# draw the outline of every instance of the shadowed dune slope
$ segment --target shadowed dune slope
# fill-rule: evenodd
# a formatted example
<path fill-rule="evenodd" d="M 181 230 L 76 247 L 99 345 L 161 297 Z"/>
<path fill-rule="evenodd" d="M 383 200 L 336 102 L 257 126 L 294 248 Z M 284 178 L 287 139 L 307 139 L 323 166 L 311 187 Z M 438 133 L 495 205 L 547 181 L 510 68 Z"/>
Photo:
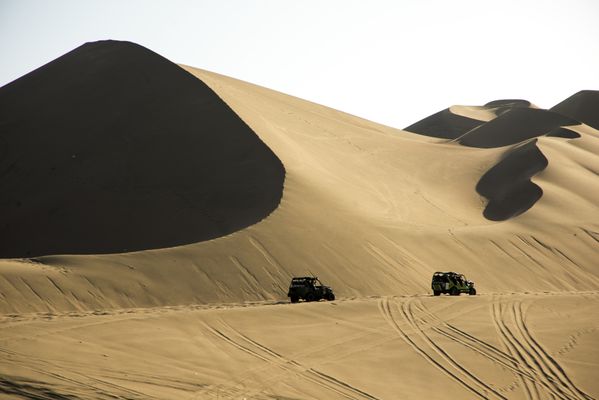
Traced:
<path fill-rule="evenodd" d="M 483 124 L 485 122 L 476 119 L 470 118 L 452 113 L 448 108 L 423 119 L 403 129 L 418 134 L 440 138 L 450 139 L 454 139 L 459 137 L 465 133 Z"/>
<path fill-rule="evenodd" d="M 581 135 L 569 129 L 560 127 L 552 130 L 547 133 L 546 132 L 546 136 L 551 137 L 560 137 L 564 138 L 573 139 L 581 137 Z"/>
<path fill-rule="evenodd" d="M 531 104 L 528 100 L 520 99 L 497 99 L 499 100 L 494 100 L 487 103 L 483 106 L 492 108 L 503 107 L 514 108 L 518 107 L 523 108 L 527 108 L 531 106 Z"/>
<path fill-rule="evenodd" d="M 280 202 L 285 172 L 282 163 L 242 120 L 204 83 L 168 60 L 140 46 L 127 42 L 104 41 L 86 44 L 0 89 L 0 257 L 25 257 L 50 254 L 75 254 L 108 253 L 166 247 L 197 242 L 225 235 L 260 221 L 276 208 Z"/>
<path fill-rule="evenodd" d="M 578 125 L 578 121 L 550 111 L 540 109 L 528 108 L 512 108 L 507 111 L 496 118 L 466 133 L 458 139 L 460 144 L 472 147 L 487 148 L 499 147 L 516 144 L 529 139 L 543 135 L 561 126 Z"/>
<path fill-rule="evenodd" d="M 599 129 L 599 91 L 587 90 L 583 90 L 573 95 L 551 108 L 550 110 L 575 119 L 588 125 L 596 129 Z"/>
<path fill-rule="evenodd" d="M 483 213 L 486 218 L 495 221 L 502 221 L 516 216 L 524 212 L 534 205 L 542 197 L 543 190 L 529 179 L 533 176 L 547 167 L 548 163 L 547 159 L 536 145 L 536 139 L 533 140 L 523 145 L 518 146 L 506 153 L 505 157 L 482 176 L 476 187 L 477 192 L 486 197 L 489 201 Z"/>

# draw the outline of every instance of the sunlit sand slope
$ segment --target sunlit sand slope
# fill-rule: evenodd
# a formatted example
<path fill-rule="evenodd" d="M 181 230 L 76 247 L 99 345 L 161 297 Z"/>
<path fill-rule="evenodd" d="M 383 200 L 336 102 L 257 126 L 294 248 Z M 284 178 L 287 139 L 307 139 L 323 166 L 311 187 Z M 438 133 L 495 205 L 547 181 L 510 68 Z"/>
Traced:
<path fill-rule="evenodd" d="M 238 117 L 235 128 L 218 133 L 200 131 L 209 144 L 220 144 L 205 156 L 233 174 L 236 184 L 227 185 L 216 210 L 243 210 L 246 203 L 255 217 L 251 202 L 263 182 L 250 166 L 264 155 L 272 164 L 257 162 L 269 179 L 281 174 L 280 158 L 286 172 L 281 204 L 264 220 L 222 238 L 175 247 L 113 254 L 50 255 L 1 261 L 0 309 L 6 312 L 81 310 L 284 299 L 291 276 L 314 274 L 333 287 L 338 297 L 428 293 L 431 274 L 437 270 L 457 270 L 475 281 L 480 293 L 499 291 L 594 290 L 599 284 L 596 258 L 599 242 L 598 208 L 594 197 L 599 190 L 599 136 L 596 130 L 582 123 L 567 128 L 581 136 L 576 139 L 541 135 L 534 144 L 517 143 L 499 148 L 477 148 L 394 129 L 261 87 L 187 66 L 178 72 L 191 87 L 207 87 L 204 93 L 217 93 L 215 112 L 195 103 L 190 113 L 215 122 L 213 114 L 224 112 L 229 123 Z M 192 173 L 181 182 L 176 172 L 165 185 L 186 184 L 190 191 L 211 189 L 202 184 L 215 169 L 195 170 L 202 178 L 195 180 Z M 239 152 L 237 137 L 250 138 L 253 130 L 258 137 L 250 149 L 242 152 L 249 166 L 227 153 L 230 145 Z M 100 141 L 87 149 L 90 157 L 109 158 L 114 147 Z M 160 215 L 183 213 L 198 203 L 188 199 L 184 206 L 160 209 Z M 177 146 L 187 155 L 188 141 L 181 143 L 167 129 L 164 146 Z M 169 152 L 159 164 L 160 169 L 177 164 L 182 153 Z M 519 145 L 536 153 L 535 157 L 517 157 Z M 250 170 L 251 191 L 236 192 L 247 183 L 241 179 Z M 482 109 L 461 107 L 461 114 L 476 113 L 489 117 Z M 190 240 L 195 227 L 181 222 L 181 229 Z M 118 244 L 110 235 L 99 235 L 91 228 L 89 233 Z M 64 235 L 63 230 L 53 229 L 45 237 Z M 497 120 L 522 108 L 512 107 Z M 47 215 L 26 214 L 35 221 Z M 163 196 L 162 186 L 155 187 L 157 197 Z M 137 74 L 145 76 L 143 65 L 137 66 Z M 228 139 L 212 139 L 220 135 L 235 135 Z M 153 234 L 153 228 L 142 223 L 141 227 Z M 195 131 L 183 136 L 195 141 Z M 166 99 L 157 96 L 154 100 L 159 104 Z M 142 103 L 148 98 L 133 98 Z M 38 234 L 30 228 L 32 238 Z"/>

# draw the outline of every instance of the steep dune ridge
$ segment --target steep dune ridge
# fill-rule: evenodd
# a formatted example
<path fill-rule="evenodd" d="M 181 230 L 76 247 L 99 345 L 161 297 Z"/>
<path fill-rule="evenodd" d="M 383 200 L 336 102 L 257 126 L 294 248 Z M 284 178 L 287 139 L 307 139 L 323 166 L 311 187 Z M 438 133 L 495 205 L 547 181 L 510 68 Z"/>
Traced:
<path fill-rule="evenodd" d="M 514 108 L 531 108 L 531 107 L 535 108 L 528 100 L 518 99 L 500 99 L 498 100 L 490 101 L 484 105 L 484 107 L 492 109 L 494 113 L 498 116 Z"/>
<path fill-rule="evenodd" d="M 483 122 L 477 119 L 471 118 L 453 113 L 449 107 L 437 113 L 423 119 L 405 128 L 403 130 L 420 134 L 439 138 L 450 139 L 455 139 L 461 136 L 465 133 L 483 124 Z"/>
<path fill-rule="evenodd" d="M 516 107 L 505 111 L 496 118 L 478 127 L 473 129 L 461 136 L 458 140 L 460 144 L 473 147 L 488 148 L 500 147 L 519 143 L 529 139 L 544 135 L 562 126 L 577 125 L 581 122 L 550 111 L 540 109 Z"/>
<path fill-rule="evenodd" d="M 489 201 L 483 213 L 486 218 L 495 221 L 502 221 L 516 216 L 531 208 L 541 198 L 543 191 L 539 186 L 531 182 L 530 178 L 544 169 L 547 165 L 547 160 L 539 149 L 533 145 L 534 149 L 525 143 L 542 136 L 572 139 L 580 138 L 580 133 L 566 127 L 578 126 L 582 123 L 571 116 L 578 116 L 590 121 L 594 119 L 592 110 L 597 108 L 594 91 L 583 91 L 561 103 L 550 111 L 537 108 L 528 101 L 519 99 L 506 99 L 490 101 L 483 106 L 453 106 L 413 124 L 405 129 L 418 134 L 440 138 L 452 139 L 465 146 L 483 148 L 513 147 L 504 152 L 499 163 L 488 170 L 477 184 L 477 191 Z"/>
<path fill-rule="evenodd" d="M 456 139 L 504 113 L 514 108 L 528 108 L 533 106 L 529 101 L 517 99 L 503 99 L 491 101 L 482 106 L 465 106 L 455 105 L 427 117 L 403 129 L 406 131 L 428 136 L 445 139 Z"/>
<path fill-rule="evenodd" d="M 126 42 L 104 41 L 86 44 L 39 69 L 0 89 L 0 141 L 2 148 L 0 163 L 0 218 L 2 230 L 0 257 L 29 257 L 52 254 L 98 254 L 161 248 L 197 242 L 225 235 L 260 221 L 278 206 L 282 193 L 284 169 L 280 161 L 243 121 L 207 86 L 168 60 L 140 46 Z"/>

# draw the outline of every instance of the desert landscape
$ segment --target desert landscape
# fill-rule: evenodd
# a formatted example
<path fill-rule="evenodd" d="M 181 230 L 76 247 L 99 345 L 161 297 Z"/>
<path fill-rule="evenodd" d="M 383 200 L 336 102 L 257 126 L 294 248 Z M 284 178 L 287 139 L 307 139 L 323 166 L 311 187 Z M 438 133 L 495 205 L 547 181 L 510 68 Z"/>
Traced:
<path fill-rule="evenodd" d="M 230 77 L 173 62 L 132 42 L 100 41 L 85 44 L 0 89 L 0 353 L 0 398 L 75 399 L 580 399 L 598 399 L 599 339 L 599 205 L 599 91 L 582 90 L 547 110 L 521 99 L 492 100 L 484 105 L 454 105 L 399 130 Z M 335 291 L 336 300 L 290 304 L 286 291 L 293 276 L 316 276 Z M 431 277 L 435 271 L 457 271 L 476 282 L 477 295 L 432 296 Z"/>

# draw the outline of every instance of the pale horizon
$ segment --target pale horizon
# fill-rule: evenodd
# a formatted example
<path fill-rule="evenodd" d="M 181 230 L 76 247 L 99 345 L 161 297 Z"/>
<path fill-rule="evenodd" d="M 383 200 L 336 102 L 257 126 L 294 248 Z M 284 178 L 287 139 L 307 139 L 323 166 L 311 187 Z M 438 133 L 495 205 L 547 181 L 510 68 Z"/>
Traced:
<path fill-rule="evenodd" d="M 0 50 L 4 60 L 0 65 L 0 87 L 89 41 L 112 39 L 133 41 L 175 62 L 204 69 L 260 85 L 397 128 L 402 128 L 451 105 L 481 105 L 489 101 L 506 98 L 526 99 L 543 108 L 549 108 L 580 90 L 599 89 L 599 27 L 594 21 L 599 14 L 599 3 L 583 0 L 546 3 L 539 1 L 507 1 L 498 6 L 472 1 L 445 2 L 441 1 L 371 2 L 366 5 L 356 1 L 303 2 L 299 4 L 271 1 L 200 1 L 149 2 L 135 1 L 79 2 L 73 1 L 43 2 L 3 0 L 0 4 Z"/>

